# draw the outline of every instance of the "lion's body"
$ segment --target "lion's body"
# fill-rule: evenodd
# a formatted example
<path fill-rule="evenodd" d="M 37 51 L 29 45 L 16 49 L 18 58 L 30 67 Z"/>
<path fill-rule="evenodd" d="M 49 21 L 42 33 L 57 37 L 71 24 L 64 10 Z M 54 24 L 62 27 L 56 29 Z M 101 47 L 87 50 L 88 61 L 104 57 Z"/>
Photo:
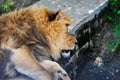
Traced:
<path fill-rule="evenodd" d="M 48 70 L 41 66 L 38 62 L 38 60 L 40 61 L 48 59 L 51 60 L 51 56 L 54 60 L 56 60 L 60 58 L 60 53 L 62 49 L 70 49 L 73 45 L 74 47 L 75 39 L 75 38 L 68 33 L 66 25 L 70 24 L 71 22 L 70 18 L 67 15 L 60 11 L 57 15 L 55 11 L 51 11 L 46 8 L 39 8 L 33 7 L 35 8 L 29 8 L 23 9 L 5 14 L 3 14 L 0 18 L 0 47 L 3 49 L 8 49 L 12 51 L 13 53 L 10 58 L 11 62 L 13 62 L 17 71 L 30 77 L 37 80 L 43 80 L 41 79 L 48 80 L 58 80 L 54 78 L 53 77 Z M 50 62 L 50 63 L 54 65 L 54 63 Z M 65 79 L 63 80 L 67 80 L 69 79 Z M 60 69 L 59 67 L 60 71 L 62 68 Z"/>

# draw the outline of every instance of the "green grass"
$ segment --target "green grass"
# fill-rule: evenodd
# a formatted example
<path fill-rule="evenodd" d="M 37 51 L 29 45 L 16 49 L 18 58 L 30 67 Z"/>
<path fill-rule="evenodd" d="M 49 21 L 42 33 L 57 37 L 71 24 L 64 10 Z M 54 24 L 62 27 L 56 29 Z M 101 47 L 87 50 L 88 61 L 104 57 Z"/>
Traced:
<path fill-rule="evenodd" d="M 0 8 L 3 14 L 4 13 L 11 11 L 15 4 L 13 0 L 2 0 L 1 4 L 0 5 L 1 5 Z"/>
<path fill-rule="evenodd" d="M 107 48 L 108 48 L 109 51 L 114 52 L 117 47 L 120 43 L 120 41 L 118 40 L 114 40 L 114 42 L 113 43 L 109 43 Z"/>
<path fill-rule="evenodd" d="M 120 22 L 118 22 L 114 27 L 114 34 L 116 35 L 120 35 Z"/>
<path fill-rule="evenodd" d="M 114 24 L 114 28 L 113 32 L 114 30 L 114 35 L 120 36 L 120 0 L 109 0 L 109 4 L 108 9 L 109 7 L 109 14 L 108 12 L 107 16 L 105 16 L 106 21 L 110 22 Z M 115 50 L 120 43 L 120 39 L 119 39 L 114 36 L 115 37 L 112 43 L 108 43 L 108 48 L 107 46 L 108 50 L 113 51 Z"/>

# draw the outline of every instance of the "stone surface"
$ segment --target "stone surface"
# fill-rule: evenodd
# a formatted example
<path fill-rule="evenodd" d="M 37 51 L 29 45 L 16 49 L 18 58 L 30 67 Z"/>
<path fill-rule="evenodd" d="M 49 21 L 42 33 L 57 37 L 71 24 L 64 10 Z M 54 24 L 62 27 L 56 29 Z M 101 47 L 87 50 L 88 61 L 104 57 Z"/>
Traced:
<path fill-rule="evenodd" d="M 106 5 L 107 7 L 107 4 L 108 0 L 63 0 L 65 1 L 61 0 L 40 0 L 40 1 L 34 4 L 33 6 L 37 6 L 42 7 L 40 6 L 45 6 L 51 9 L 57 10 L 61 10 L 68 14 L 72 19 L 73 23 L 69 28 L 69 31 L 74 34 L 77 29 L 83 24 L 88 21 L 94 18 L 95 14 L 98 14 L 102 8 L 103 9 Z"/>

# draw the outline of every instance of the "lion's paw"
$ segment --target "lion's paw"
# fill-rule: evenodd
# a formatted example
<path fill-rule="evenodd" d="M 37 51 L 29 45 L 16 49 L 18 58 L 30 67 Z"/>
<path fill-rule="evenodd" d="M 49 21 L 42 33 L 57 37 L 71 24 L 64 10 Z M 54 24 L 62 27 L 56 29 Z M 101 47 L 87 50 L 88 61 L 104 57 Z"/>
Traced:
<path fill-rule="evenodd" d="M 41 64 L 46 70 L 54 75 L 54 80 L 70 80 L 70 79 L 66 71 L 56 62 L 48 60 L 44 60 L 40 62 L 40 66 Z"/>
<path fill-rule="evenodd" d="M 54 72 L 55 78 L 55 80 L 70 80 L 70 79 L 67 73 L 66 73 L 61 70 L 56 71 L 58 72 Z"/>

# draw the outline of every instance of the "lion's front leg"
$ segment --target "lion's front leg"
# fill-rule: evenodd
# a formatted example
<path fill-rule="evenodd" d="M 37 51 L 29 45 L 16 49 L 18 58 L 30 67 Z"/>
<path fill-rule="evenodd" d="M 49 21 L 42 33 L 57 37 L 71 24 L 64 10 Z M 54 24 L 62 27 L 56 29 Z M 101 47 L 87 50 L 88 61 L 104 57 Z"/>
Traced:
<path fill-rule="evenodd" d="M 51 76 L 43 67 L 38 64 L 38 63 L 34 58 L 27 47 L 25 46 L 23 46 L 17 49 L 10 49 L 12 50 L 14 54 L 11 56 L 11 60 L 15 65 L 15 69 L 19 72 L 33 79 L 38 80 L 53 80 Z"/>
<path fill-rule="evenodd" d="M 48 71 L 54 75 L 54 80 L 70 80 L 69 76 L 68 75 L 64 69 L 56 62 L 48 60 L 42 60 L 44 61 L 40 61 L 39 64 L 42 66 Z"/>

